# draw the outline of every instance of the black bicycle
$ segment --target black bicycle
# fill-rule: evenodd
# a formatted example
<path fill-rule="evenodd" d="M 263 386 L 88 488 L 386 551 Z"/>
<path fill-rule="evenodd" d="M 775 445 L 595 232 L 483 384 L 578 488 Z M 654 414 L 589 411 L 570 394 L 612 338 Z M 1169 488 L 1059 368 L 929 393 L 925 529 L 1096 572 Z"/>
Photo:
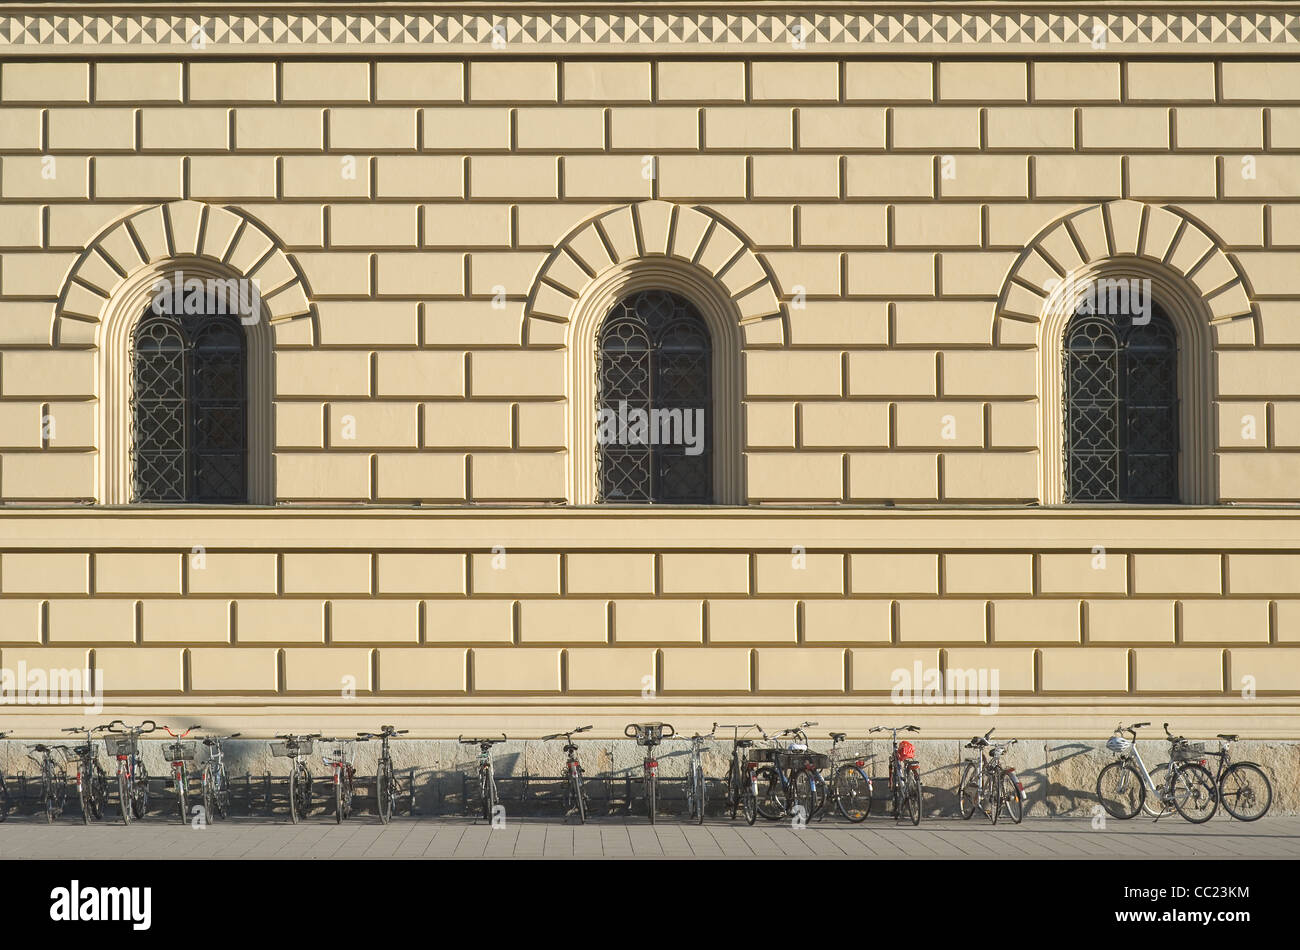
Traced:
<path fill-rule="evenodd" d="M 707 786 L 708 780 L 703 769 L 702 759 L 705 742 L 713 738 L 718 727 L 716 721 L 708 734 L 695 734 L 689 737 L 679 736 L 690 743 L 686 789 L 687 811 L 688 819 L 703 825 L 707 803 Z"/>
<path fill-rule="evenodd" d="M 564 750 L 566 754 L 564 807 L 566 816 L 570 811 L 576 811 L 580 822 L 585 824 L 587 811 L 586 793 L 583 784 L 583 770 L 578 759 L 578 748 L 571 737 L 593 729 L 592 725 L 578 727 L 571 731 L 544 736 L 541 741 L 552 741 L 561 738 L 565 739 Z"/>
<path fill-rule="evenodd" d="M 289 781 L 289 801 L 291 823 L 298 823 L 310 813 L 312 798 L 312 777 L 306 763 L 306 757 L 311 755 L 314 747 L 314 740 L 320 738 L 320 734 L 277 734 L 276 739 L 269 744 L 272 756 L 291 758 Z"/>
<path fill-rule="evenodd" d="M 910 724 L 896 727 L 872 726 L 868 732 L 891 732 L 891 751 L 889 759 L 889 780 L 894 820 L 904 817 L 909 818 L 914 826 L 921 824 L 923 791 L 920 775 L 920 767 L 915 757 L 915 749 L 910 741 L 904 740 L 900 743 L 897 737 L 899 732 L 920 732 L 919 727 Z"/>
<path fill-rule="evenodd" d="M 230 788 L 224 760 L 223 741 L 238 737 L 240 732 L 224 736 L 204 736 L 199 741 L 205 746 L 205 756 L 202 775 L 202 794 L 206 818 L 210 821 L 214 818 L 227 819 L 229 812 Z"/>
<path fill-rule="evenodd" d="M 491 822 L 500 803 L 491 754 L 491 746 L 507 741 L 507 737 L 503 734 L 498 738 L 470 738 L 458 737 L 459 743 L 469 745 L 479 745 L 478 765 L 480 792 L 481 814 L 485 821 Z"/>
<path fill-rule="evenodd" d="M 653 751 L 664 739 L 669 739 L 676 735 L 674 727 L 670 724 L 659 722 L 628 724 L 625 728 L 625 736 L 636 739 L 638 745 L 645 747 L 646 751 L 643 763 L 643 780 L 649 820 L 652 825 L 656 823 L 658 763 Z"/>
<path fill-rule="evenodd" d="M 358 733 L 358 741 L 367 741 L 377 739 L 381 741 L 381 749 L 377 764 L 376 781 L 377 806 L 381 823 L 386 824 L 390 822 L 393 815 L 396 799 L 400 796 L 390 749 L 390 739 L 395 736 L 407 734 L 410 730 L 396 730 L 392 725 L 382 725 L 380 733 Z"/>
<path fill-rule="evenodd" d="M 41 784 L 41 798 L 46 821 L 51 824 L 62 814 L 66 800 L 67 784 L 66 765 L 71 756 L 66 746 L 51 746 L 44 744 L 33 744 L 28 746 L 28 756 L 38 766 Z"/>
<path fill-rule="evenodd" d="M 1248 822 L 1260 819 L 1267 813 L 1271 805 L 1273 795 L 1270 781 L 1263 770 L 1257 763 L 1246 761 L 1232 762 L 1230 746 L 1240 738 L 1237 734 L 1218 734 L 1219 748 L 1217 752 L 1207 750 L 1206 755 L 1216 757 L 1218 764 L 1215 774 L 1219 802 L 1231 817 Z"/>
<path fill-rule="evenodd" d="M 103 731 L 106 727 L 101 726 L 92 728 L 68 727 L 61 731 L 85 736 L 85 743 L 74 746 L 73 751 L 76 761 L 76 781 L 84 825 L 101 820 L 108 795 L 107 787 L 108 783 L 106 771 L 101 764 L 94 743 L 95 733 Z"/>
<path fill-rule="evenodd" d="M 774 736 L 763 735 L 773 744 L 768 748 L 753 750 L 749 758 L 756 766 L 757 798 L 757 815 L 769 821 L 775 821 L 787 816 L 798 816 L 797 808 L 802 807 L 802 817 L 805 821 L 812 815 L 816 802 L 811 777 L 800 778 L 809 759 L 807 734 L 804 729 L 818 724 L 810 721 L 783 730 Z M 791 740 L 783 749 L 780 741 L 787 738 Z M 816 764 L 823 769 L 827 763 L 819 760 Z"/>
<path fill-rule="evenodd" d="M 114 720 L 104 727 L 107 734 L 103 737 L 109 755 L 116 758 L 119 801 L 123 823 L 129 825 L 133 819 L 144 819 L 149 803 L 148 773 L 139 751 L 139 738 L 158 729 L 154 721 L 146 720 L 138 726 L 128 726 L 121 720 Z"/>
<path fill-rule="evenodd" d="M 728 773 L 726 781 L 726 805 L 730 811 L 730 817 L 734 819 L 742 809 L 748 824 L 753 825 L 758 815 L 758 800 L 757 763 L 751 760 L 750 752 L 756 740 L 748 737 L 741 737 L 739 729 L 756 730 L 766 739 L 765 733 L 758 724 L 740 724 L 720 725 L 715 723 L 714 728 L 733 729 L 733 734 Z"/>

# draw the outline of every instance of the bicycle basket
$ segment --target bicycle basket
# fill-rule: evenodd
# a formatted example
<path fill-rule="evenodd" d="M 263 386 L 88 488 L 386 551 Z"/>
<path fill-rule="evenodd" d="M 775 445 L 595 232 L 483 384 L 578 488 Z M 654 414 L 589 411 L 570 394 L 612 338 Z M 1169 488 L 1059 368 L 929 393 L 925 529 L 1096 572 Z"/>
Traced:
<path fill-rule="evenodd" d="M 916 754 L 914 745 L 909 740 L 902 740 L 898 746 L 898 758 L 903 761 L 914 759 Z"/>
<path fill-rule="evenodd" d="M 1171 751 L 1171 758 L 1177 761 L 1198 761 L 1207 755 L 1205 743 L 1182 742 L 1175 745 Z"/>
<path fill-rule="evenodd" d="M 107 752 L 111 756 L 129 756 L 136 753 L 136 736 L 129 734 L 113 734 L 103 736 Z"/>
<path fill-rule="evenodd" d="M 1106 749 L 1111 752 L 1117 754 L 1121 754 L 1127 752 L 1132 746 L 1132 741 L 1126 737 L 1121 735 L 1113 735 L 1106 741 Z"/>
<path fill-rule="evenodd" d="M 313 750 L 314 741 L 310 737 L 298 740 L 275 740 L 270 742 L 271 754 L 276 757 L 293 757 L 301 755 L 310 755 Z"/>
<path fill-rule="evenodd" d="M 776 763 L 780 750 L 772 748 L 750 748 L 747 762 L 754 764 L 772 764 Z"/>
<path fill-rule="evenodd" d="M 830 762 L 829 756 L 822 753 L 807 751 L 784 751 L 777 754 L 777 766 L 783 770 L 789 770 L 794 769 L 801 770 L 810 764 L 814 769 L 823 770 L 829 768 Z"/>
<path fill-rule="evenodd" d="M 197 744 L 192 741 L 180 741 L 164 745 L 164 756 L 168 762 L 185 761 L 194 761 L 197 757 Z"/>

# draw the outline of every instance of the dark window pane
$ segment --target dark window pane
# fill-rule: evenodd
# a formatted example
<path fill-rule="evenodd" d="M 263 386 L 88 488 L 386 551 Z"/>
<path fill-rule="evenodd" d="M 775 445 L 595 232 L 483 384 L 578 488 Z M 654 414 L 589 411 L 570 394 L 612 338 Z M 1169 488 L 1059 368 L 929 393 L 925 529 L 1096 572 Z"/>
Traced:
<path fill-rule="evenodd" d="M 189 305 L 180 316 L 148 310 L 133 332 L 131 359 L 132 378 L 133 500 L 140 502 L 239 502 L 245 500 L 246 440 L 245 352 L 243 331 L 234 318 L 220 313 L 210 303 L 204 308 Z"/>
<path fill-rule="evenodd" d="M 1149 323 L 1134 325 L 1132 318 L 1095 314 L 1082 307 L 1071 320 L 1065 336 L 1064 373 L 1065 384 L 1067 497 L 1072 502 L 1178 502 L 1178 450 L 1177 343 L 1173 327 L 1164 311 L 1152 302 Z"/>
<path fill-rule="evenodd" d="M 601 502 L 641 503 L 708 504 L 712 499 L 711 433 L 705 430 L 711 423 L 711 346 L 704 320 L 690 301 L 666 291 L 652 290 L 632 294 L 616 304 L 603 325 L 598 338 L 597 485 Z"/>

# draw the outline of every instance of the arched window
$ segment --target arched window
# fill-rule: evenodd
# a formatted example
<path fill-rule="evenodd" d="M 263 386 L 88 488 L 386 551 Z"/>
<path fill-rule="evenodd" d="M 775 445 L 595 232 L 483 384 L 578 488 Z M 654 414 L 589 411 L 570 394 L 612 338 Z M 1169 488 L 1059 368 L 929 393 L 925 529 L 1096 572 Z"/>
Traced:
<path fill-rule="evenodd" d="M 177 307 L 165 296 L 156 297 L 135 327 L 131 339 L 132 501 L 140 502 L 243 503 L 247 498 L 246 434 L 247 430 L 245 337 L 238 316 L 217 303 L 217 298 L 191 288 Z"/>
<path fill-rule="evenodd" d="M 1178 339 L 1173 325 L 1165 311 L 1148 297 L 1149 309 L 1139 315 L 1103 313 L 1086 304 L 1078 308 L 1067 325 L 1064 350 L 1066 498 L 1072 502 L 1174 503 L 1179 501 L 1179 470 Z"/>
<path fill-rule="evenodd" d="M 642 290 L 623 298 L 606 317 L 597 337 L 597 497 L 601 502 L 634 503 L 708 504 L 713 501 L 712 451 L 711 345 L 706 323 L 694 305 L 682 297 L 664 290 Z"/>

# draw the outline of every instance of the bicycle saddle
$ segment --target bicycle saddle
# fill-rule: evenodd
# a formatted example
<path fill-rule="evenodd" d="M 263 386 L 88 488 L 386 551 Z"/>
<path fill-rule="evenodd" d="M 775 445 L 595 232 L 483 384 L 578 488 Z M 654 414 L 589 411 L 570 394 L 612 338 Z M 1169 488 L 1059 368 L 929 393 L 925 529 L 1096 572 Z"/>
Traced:
<path fill-rule="evenodd" d="M 1230 742 L 1239 740 L 1239 735 L 1235 734 L 1218 734 L 1217 738 Z"/>
<path fill-rule="evenodd" d="M 740 739 L 735 742 L 736 748 L 748 748 L 754 746 L 754 740 L 750 739 Z"/>
<path fill-rule="evenodd" d="M 843 741 L 847 738 L 847 734 L 843 732 L 833 732 L 829 733 L 829 737 L 834 741 L 838 742 Z"/>
<path fill-rule="evenodd" d="M 43 744 L 35 744 L 28 747 L 33 750 L 39 752 L 45 752 L 50 751 L 50 747 Z"/>

